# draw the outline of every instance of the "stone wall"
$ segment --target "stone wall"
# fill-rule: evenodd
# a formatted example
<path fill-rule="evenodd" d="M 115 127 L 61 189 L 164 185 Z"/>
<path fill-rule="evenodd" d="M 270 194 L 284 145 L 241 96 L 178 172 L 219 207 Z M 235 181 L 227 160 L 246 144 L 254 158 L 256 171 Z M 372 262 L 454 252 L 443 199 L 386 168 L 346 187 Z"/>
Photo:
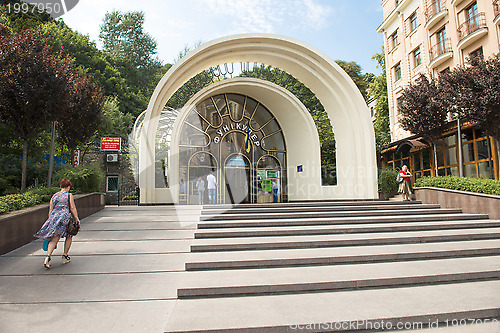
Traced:
<path fill-rule="evenodd" d="M 34 240 L 33 236 L 48 218 L 48 214 L 49 204 L 48 203 L 5 214 L 0 215 L 0 255 L 9 252 Z M 104 195 L 100 193 L 90 193 L 92 194 L 75 195 L 75 204 L 77 208 L 80 220 L 91 215 L 104 208 Z"/>
<path fill-rule="evenodd" d="M 475 214 L 488 214 L 491 219 L 500 219 L 500 196 L 496 195 L 490 195 L 478 193 L 453 190 L 430 187 L 422 187 L 420 188 L 414 188 L 417 200 L 419 200 L 426 204 L 439 204 L 443 208 L 460 208 L 464 213 Z"/>

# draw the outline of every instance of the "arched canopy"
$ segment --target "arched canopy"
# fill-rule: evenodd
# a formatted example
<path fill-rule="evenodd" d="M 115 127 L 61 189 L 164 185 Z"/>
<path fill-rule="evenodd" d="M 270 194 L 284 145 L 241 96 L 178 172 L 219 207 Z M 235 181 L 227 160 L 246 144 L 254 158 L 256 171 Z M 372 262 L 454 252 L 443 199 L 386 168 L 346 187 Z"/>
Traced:
<path fill-rule="evenodd" d="M 338 185 L 319 190 L 324 199 L 343 198 L 373 198 L 377 197 L 375 144 L 374 133 L 369 111 L 361 94 L 351 79 L 336 63 L 314 48 L 304 43 L 286 37 L 268 34 L 245 34 L 220 38 L 202 45 L 185 56 L 171 68 L 159 82 L 152 96 L 147 110 L 141 135 L 140 172 L 141 202 L 155 202 L 154 185 L 154 142 L 159 114 L 172 94 L 192 77 L 204 70 L 220 64 L 234 62 L 256 62 L 277 67 L 289 73 L 305 84 L 320 100 L 333 124 L 337 145 L 337 165 Z"/>

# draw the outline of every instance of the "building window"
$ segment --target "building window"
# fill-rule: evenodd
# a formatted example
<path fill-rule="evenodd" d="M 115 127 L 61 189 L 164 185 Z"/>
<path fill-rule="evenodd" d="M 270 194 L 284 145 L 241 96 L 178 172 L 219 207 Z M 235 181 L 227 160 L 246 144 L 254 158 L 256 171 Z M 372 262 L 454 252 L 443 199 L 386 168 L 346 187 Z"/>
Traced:
<path fill-rule="evenodd" d="M 118 192 L 118 176 L 107 176 L 106 183 L 106 192 Z"/>
<path fill-rule="evenodd" d="M 401 70 L 401 65 L 399 62 L 398 64 L 394 66 L 394 76 L 395 82 L 399 81 L 400 80 L 402 75 Z"/>
<path fill-rule="evenodd" d="M 462 143 L 464 166 L 464 176 L 469 177 L 479 177 L 490 178 L 490 168 L 494 168 L 493 166 L 495 162 L 493 160 L 495 157 L 492 153 L 493 140 L 480 130 L 471 128 L 470 129 L 462 131 Z M 493 163 L 489 164 L 489 156 L 493 157 L 492 158 Z M 489 144 L 486 139 L 490 139 Z M 489 148 L 489 154 L 488 151 L 488 146 Z"/>
<path fill-rule="evenodd" d="M 476 2 L 472 4 L 467 8 L 465 9 L 466 19 L 467 22 L 470 22 L 470 25 L 475 26 L 474 22 L 477 20 L 478 16 L 478 9 L 477 4 Z"/>
<path fill-rule="evenodd" d="M 444 54 L 442 53 L 446 52 L 446 30 L 447 29 L 443 28 L 436 33 L 437 43 L 439 50 L 439 54 Z"/>
<path fill-rule="evenodd" d="M 396 30 L 397 31 L 393 33 L 390 38 L 391 42 L 391 45 L 392 49 L 396 48 L 399 44 L 398 35 L 398 31 Z"/>
<path fill-rule="evenodd" d="M 417 19 L 417 13 L 416 11 L 410 16 L 409 21 L 410 19 L 410 32 L 412 32 L 417 29 L 418 24 Z"/>
<path fill-rule="evenodd" d="M 483 60 L 484 59 L 483 48 L 481 47 L 477 49 L 469 54 L 469 56 L 471 59 L 476 58 Z"/>
<path fill-rule="evenodd" d="M 418 48 L 413 51 L 413 62 L 414 68 L 418 67 L 421 63 L 421 51 L 419 46 Z"/>

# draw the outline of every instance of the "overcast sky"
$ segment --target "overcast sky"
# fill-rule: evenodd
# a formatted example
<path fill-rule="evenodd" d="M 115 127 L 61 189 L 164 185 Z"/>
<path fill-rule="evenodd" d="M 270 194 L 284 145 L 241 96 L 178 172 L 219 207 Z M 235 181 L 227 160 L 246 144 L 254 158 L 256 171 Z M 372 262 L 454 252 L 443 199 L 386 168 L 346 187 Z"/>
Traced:
<path fill-rule="evenodd" d="M 380 0 L 138 0 L 80 0 L 76 7 L 61 17 L 70 27 L 88 35 L 100 45 L 98 41 L 99 27 L 106 12 L 113 10 L 127 11 L 138 10 L 145 12 L 145 30 L 158 41 L 158 57 L 166 63 L 171 63 L 175 61 L 180 51 L 186 46 L 191 47 L 200 42 L 206 42 L 220 37 L 234 34 L 255 32 L 272 33 L 295 38 L 313 46 L 335 60 L 355 61 L 360 64 L 365 72 L 380 73 L 371 57 L 375 53 L 380 52 L 383 43 L 381 34 L 376 33 L 376 28 L 382 23 L 382 9 Z"/>

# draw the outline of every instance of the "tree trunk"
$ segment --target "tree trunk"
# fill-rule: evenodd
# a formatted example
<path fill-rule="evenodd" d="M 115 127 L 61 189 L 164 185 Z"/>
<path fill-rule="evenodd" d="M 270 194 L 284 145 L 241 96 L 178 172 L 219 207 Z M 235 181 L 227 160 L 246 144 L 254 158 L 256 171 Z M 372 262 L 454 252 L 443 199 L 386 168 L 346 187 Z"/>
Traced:
<path fill-rule="evenodd" d="M 24 193 L 26 190 L 27 169 L 27 165 L 28 147 L 28 139 L 24 139 L 23 142 L 23 151 L 22 166 L 22 170 L 21 189 L 21 193 Z"/>

